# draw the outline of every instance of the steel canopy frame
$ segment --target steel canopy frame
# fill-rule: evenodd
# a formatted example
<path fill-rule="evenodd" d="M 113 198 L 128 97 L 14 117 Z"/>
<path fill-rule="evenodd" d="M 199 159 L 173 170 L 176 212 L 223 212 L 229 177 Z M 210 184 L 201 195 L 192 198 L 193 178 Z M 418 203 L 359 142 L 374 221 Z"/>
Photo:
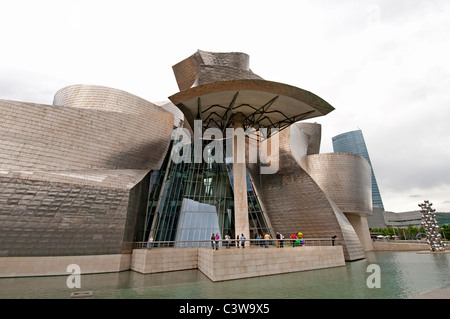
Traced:
<path fill-rule="evenodd" d="M 219 128 L 224 133 L 227 127 L 232 127 L 232 116 L 239 113 L 243 116 L 244 129 L 252 127 L 256 129 L 263 128 L 276 128 L 280 131 L 296 122 L 306 119 L 325 115 L 334 110 L 332 106 L 322 99 L 309 91 L 281 83 L 262 80 L 246 79 L 215 82 L 199 85 L 173 95 L 169 98 L 183 113 L 186 119 L 193 128 L 194 120 L 202 120 L 203 130 L 213 127 Z"/>

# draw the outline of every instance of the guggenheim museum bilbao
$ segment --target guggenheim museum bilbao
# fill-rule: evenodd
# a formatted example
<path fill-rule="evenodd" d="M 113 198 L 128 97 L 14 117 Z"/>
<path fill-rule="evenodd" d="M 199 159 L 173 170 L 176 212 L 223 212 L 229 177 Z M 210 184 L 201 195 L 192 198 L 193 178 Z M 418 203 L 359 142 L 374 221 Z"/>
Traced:
<path fill-rule="evenodd" d="M 243 53 L 213 53 L 200 50 L 172 67 L 180 90 L 163 103 L 152 103 L 124 91 L 100 86 L 84 85 L 69 86 L 56 92 L 52 106 L 0 99 L 0 258 L 7 269 L 31 267 L 30 260 L 51 260 L 56 264 L 62 259 L 75 256 L 95 259 L 117 271 L 129 269 L 134 242 L 147 242 L 150 236 L 156 241 L 190 241 L 209 240 L 212 233 L 233 238 L 244 234 L 246 238 L 255 238 L 257 234 L 269 233 L 273 239 L 278 231 L 287 238 L 290 234 L 302 232 L 305 238 L 336 238 L 347 261 L 365 258 L 365 251 L 372 250 L 367 218 L 372 213 L 371 166 L 362 156 L 342 153 L 320 154 L 321 126 L 304 120 L 327 115 L 335 108 L 311 92 L 285 84 L 264 80 L 249 69 L 249 56 Z M 245 131 L 245 139 L 229 134 L 230 129 Z M 26 265 L 18 265 L 24 257 L 28 258 Z"/>

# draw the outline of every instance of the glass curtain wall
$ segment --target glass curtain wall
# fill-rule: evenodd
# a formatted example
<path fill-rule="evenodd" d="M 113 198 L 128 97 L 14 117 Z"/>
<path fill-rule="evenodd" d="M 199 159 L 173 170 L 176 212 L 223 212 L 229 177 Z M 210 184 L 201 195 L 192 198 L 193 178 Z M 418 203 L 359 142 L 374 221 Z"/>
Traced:
<path fill-rule="evenodd" d="M 234 226 L 234 202 L 232 176 L 232 162 L 228 159 L 223 163 L 217 163 L 213 161 L 214 155 L 214 149 L 208 149 L 209 141 L 205 141 L 204 146 L 206 157 L 201 163 L 194 163 L 194 158 L 191 159 L 191 163 L 175 163 L 170 156 L 173 148 L 172 144 L 160 170 L 152 172 L 148 210 L 146 218 L 144 241 L 148 240 L 150 233 L 156 241 L 192 241 L 209 240 L 212 234 L 218 233 L 222 240 L 226 234 L 235 239 Z M 270 231 L 259 202 L 248 174 L 247 175 L 249 216 L 251 238 L 255 238 L 256 234 L 261 234 Z M 223 154 L 226 154 L 224 141 L 223 146 Z M 192 245 L 198 245 L 193 241 Z"/>
<path fill-rule="evenodd" d="M 333 149 L 335 153 L 336 152 L 351 153 L 359 155 L 363 157 L 367 160 L 371 167 L 372 196 L 373 206 L 379 206 L 384 212 L 384 207 L 383 203 L 373 168 L 369 155 L 367 147 L 361 130 L 355 130 L 338 135 L 332 138 Z"/>

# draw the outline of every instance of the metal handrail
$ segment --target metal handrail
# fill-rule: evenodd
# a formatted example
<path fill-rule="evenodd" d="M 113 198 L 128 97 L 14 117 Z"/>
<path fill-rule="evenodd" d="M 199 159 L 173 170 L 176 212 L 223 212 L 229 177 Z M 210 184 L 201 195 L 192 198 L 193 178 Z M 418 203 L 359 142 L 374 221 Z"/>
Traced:
<path fill-rule="evenodd" d="M 151 248 L 166 248 L 171 247 L 175 248 L 192 247 L 211 247 L 212 245 L 217 243 L 218 247 L 243 247 L 260 248 L 278 247 L 280 248 L 285 247 L 320 246 L 327 246 L 340 245 L 338 239 L 324 238 L 303 238 L 300 243 L 300 239 L 295 239 L 287 238 L 285 239 L 247 239 L 243 240 L 231 239 L 220 239 L 216 241 L 208 240 L 184 241 L 155 241 L 151 242 Z M 149 242 L 133 242 L 133 249 L 149 249 Z M 244 242 L 244 246 L 241 244 Z"/>

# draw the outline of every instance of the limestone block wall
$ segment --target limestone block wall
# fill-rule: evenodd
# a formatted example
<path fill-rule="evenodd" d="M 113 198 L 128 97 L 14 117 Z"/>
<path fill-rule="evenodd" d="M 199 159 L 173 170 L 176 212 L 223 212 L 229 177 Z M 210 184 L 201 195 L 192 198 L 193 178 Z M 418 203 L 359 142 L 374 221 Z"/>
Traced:
<path fill-rule="evenodd" d="M 340 246 L 321 246 L 307 247 L 306 247 L 274 249 L 255 248 L 249 249 L 239 249 L 215 251 L 205 248 L 199 248 L 198 255 L 198 268 L 209 278 L 213 281 L 220 281 L 286 273 L 333 267 L 344 266 L 345 262 L 342 247 Z"/>
<path fill-rule="evenodd" d="M 65 256 L 43 257 L 0 257 L 0 277 L 15 277 L 42 276 L 69 275 L 73 273 L 67 271 L 68 265 L 75 264 L 80 267 L 81 274 L 87 274 L 113 272 L 118 272 L 130 269 L 131 254 L 118 254 L 116 255 L 100 255 L 78 256 Z"/>
<path fill-rule="evenodd" d="M 199 268 L 198 269 L 213 281 L 220 281 L 293 272 L 334 267 L 345 266 L 345 263 L 342 246 L 306 246 L 297 248 L 287 247 L 282 249 L 272 248 L 225 249 L 213 250 L 207 247 L 189 248 L 169 248 L 137 249 L 133 250 L 131 262 L 131 270 L 146 274 Z"/>
<path fill-rule="evenodd" d="M 194 269 L 198 268 L 198 248 L 155 248 L 149 251 L 145 249 L 134 249 L 132 253 L 131 266 L 131 270 L 142 273 L 155 273 L 173 271 L 190 269 Z"/>
<path fill-rule="evenodd" d="M 192 269 L 198 269 L 213 281 L 220 281 L 301 271 L 334 267 L 345 266 L 342 246 L 306 246 L 297 248 L 287 247 L 282 249 L 274 248 L 225 249 L 215 250 L 203 247 L 193 248 L 170 248 L 136 249 L 130 254 L 87 255 L 83 256 L 5 257 L 0 257 L 0 277 L 50 276 L 71 274 L 66 268 L 72 264 L 78 265 L 82 274 L 113 272 L 132 270 L 143 274 L 167 272 Z"/>
<path fill-rule="evenodd" d="M 425 240 L 423 243 L 405 243 L 393 241 L 388 242 L 382 241 L 374 241 L 372 244 L 374 248 L 374 250 L 379 251 L 420 251 L 429 252 L 429 245 L 428 245 Z"/>

